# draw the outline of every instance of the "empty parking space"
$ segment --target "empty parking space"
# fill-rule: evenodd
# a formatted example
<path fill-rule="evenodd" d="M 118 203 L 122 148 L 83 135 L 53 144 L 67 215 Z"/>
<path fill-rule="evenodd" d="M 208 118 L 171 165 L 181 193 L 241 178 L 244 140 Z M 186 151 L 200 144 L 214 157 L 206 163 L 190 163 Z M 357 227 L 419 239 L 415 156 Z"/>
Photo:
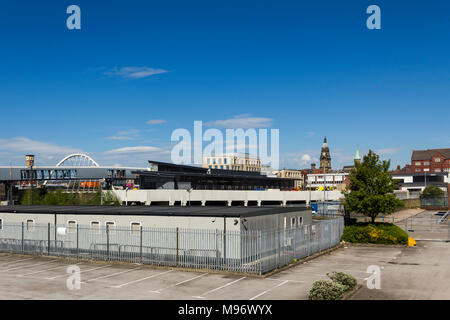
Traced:
<path fill-rule="evenodd" d="M 420 275 L 435 275 L 436 279 L 429 279 L 425 276 L 415 280 L 418 287 L 423 287 L 422 295 L 433 297 L 436 295 L 430 286 L 441 286 L 441 279 L 450 277 L 447 269 L 441 267 L 449 263 L 444 261 L 449 254 L 448 244 L 442 243 L 439 248 L 441 254 L 428 254 L 429 260 L 418 262 L 418 255 L 437 246 L 426 243 L 417 248 L 367 247 L 349 246 L 264 278 L 241 275 L 230 275 L 197 271 L 177 270 L 133 264 L 117 264 L 105 262 L 83 261 L 75 261 L 55 258 L 4 254 L 0 254 L 0 298 L 5 299 L 180 299 L 199 300 L 206 299 L 216 300 L 307 299 L 308 291 L 315 280 L 328 279 L 326 274 L 333 271 L 343 271 L 352 275 L 363 285 L 368 276 L 367 267 L 371 265 L 379 265 L 383 275 L 389 275 L 389 283 L 384 285 L 390 287 L 393 295 L 400 298 L 402 290 L 412 298 L 420 297 L 420 294 L 412 293 L 405 281 L 405 277 L 414 276 L 418 271 Z M 77 265 L 80 269 L 81 290 L 69 290 L 66 285 L 69 275 L 66 268 L 71 265 Z"/>

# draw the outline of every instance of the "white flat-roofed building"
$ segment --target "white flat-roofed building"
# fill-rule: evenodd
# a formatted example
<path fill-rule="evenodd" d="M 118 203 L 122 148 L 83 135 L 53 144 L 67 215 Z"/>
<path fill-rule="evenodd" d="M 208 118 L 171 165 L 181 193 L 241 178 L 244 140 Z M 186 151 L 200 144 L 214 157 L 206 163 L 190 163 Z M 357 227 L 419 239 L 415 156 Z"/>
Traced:
<path fill-rule="evenodd" d="M 325 186 L 327 190 L 344 190 L 349 183 L 349 173 L 345 172 L 334 172 L 332 173 L 322 173 L 308 174 L 307 179 L 307 189 L 314 190 L 324 190 Z"/>
<path fill-rule="evenodd" d="M 215 169 L 229 170 L 238 171 L 261 172 L 262 165 L 260 159 L 252 156 L 248 154 L 243 154 L 238 153 L 234 154 L 226 154 L 218 156 L 211 156 L 203 157 L 202 165 L 204 168 Z"/>

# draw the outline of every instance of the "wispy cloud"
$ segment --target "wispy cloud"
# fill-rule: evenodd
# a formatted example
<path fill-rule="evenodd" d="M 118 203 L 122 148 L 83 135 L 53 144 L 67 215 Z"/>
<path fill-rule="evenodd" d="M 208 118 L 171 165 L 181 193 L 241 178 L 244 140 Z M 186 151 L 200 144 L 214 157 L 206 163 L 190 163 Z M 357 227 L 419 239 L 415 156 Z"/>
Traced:
<path fill-rule="evenodd" d="M 78 153 L 82 152 L 80 149 L 62 146 L 57 145 L 52 143 L 44 142 L 34 140 L 24 137 L 16 137 L 8 139 L 0 139 L 0 152 L 4 152 L 10 154 L 19 153 L 33 153 L 37 155 L 44 155 L 48 156 L 57 155 L 64 155 L 74 153 Z"/>
<path fill-rule="evenodd" d="M 166 120 L 158 119 L 151 119 L 153 120 L 148 120 L 146 123 L 146 124 L 151 125 L 155 125 L 164 123 L 168 122 Z"/>
<path fill-rule="evenodd" d="M 118 76 L 129 79 L 139 79 L 147 77 L 158 74 L 166 73 L 169 71 L 162 69 L 158 69 L 147 67 L 124 67 L 120 68 L 116 67 L 111 70 L 106 72 L 105 71 L 105 75 L 116 76 Z"/>
<path fill-rule="evenodd" d="M 223 120 L 219 120 L 207 122 L 204 125 L 208 127 L 216 127 L 231 128 L 229 129 L 236 128 L 243 128 L 241 129 L 250 128 L 263 128 L 271 127 L 273 119 L 269 118 L 259 117 L 252 117 L 249 115 L 239 115 L 232 118 Z"/>
<path fill-rule="evenodd" d="M 381 149 L 374 150 L 376 151 L 374 152 L 380 155 L 387 155 L 396 153 L 401 149 L 397 148 L 383 148 Z"/>
<path fill-rule="evenodd" d="M 106 140 L 133 140 L 139 136 L 139 130 L 133 129 L 129 129 L 131 130 L 121 131 L 117 132 L 117 134 L 113 136 L 105 137 Z"/>
<path fill-rule="evenodd" d="M 151 146 L 136 146 L 134 147 L 126 147 L 110 150 L 105 152 L 105 154 L 130 154 L 143 153 L 164 152 L 164 150 L 160 148 Z"/>

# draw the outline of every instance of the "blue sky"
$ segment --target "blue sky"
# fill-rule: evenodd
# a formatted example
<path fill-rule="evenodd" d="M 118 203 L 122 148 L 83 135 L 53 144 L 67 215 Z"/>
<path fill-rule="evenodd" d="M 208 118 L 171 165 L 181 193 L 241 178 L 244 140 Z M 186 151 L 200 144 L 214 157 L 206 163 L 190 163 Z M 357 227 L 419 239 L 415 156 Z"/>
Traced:
<path fill-rule="evenodd" d="M 0 118 L 0 165 L 23 164 L 25 153 L 36 153 L 38 164 L 56 164 L 67 152 L 86 152 L 103 165 L 121 164 L 145 166 L 147 159 L 168 160 L 171 132 L 177 128 L 193 129 L 193 120 L 238 125 L 245 119 L 258 126 L 280 129 L 280 161 L 282 167 L 306 167 L 319 157 L 323 136 L 327 136 L 335 170 L 351 162 L 357 146 L 364 153 L 373 148 L 385 159 L 392 159 L 392 166 L 409 163 L 412 149 L 450 147 L 450 132 L 446 129 L 450 119 L 450 3 L 446 1 L 229 1 L 84 1 L 1 1 L 0 6 L 0 107 L 3 112 Z M 73 3 L 81 7 L 82 30 L 68 30 L 66 8 Z M 381 8 L 381 30 L 368 30 L 366 8 L 374 3 Z"/>

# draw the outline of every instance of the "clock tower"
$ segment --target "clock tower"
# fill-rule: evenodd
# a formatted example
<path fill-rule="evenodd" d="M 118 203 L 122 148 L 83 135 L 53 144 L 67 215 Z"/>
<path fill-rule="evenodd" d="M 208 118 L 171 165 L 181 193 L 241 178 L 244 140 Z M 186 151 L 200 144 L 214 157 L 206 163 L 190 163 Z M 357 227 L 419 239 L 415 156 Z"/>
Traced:
<path fill-rule="evenodd" d="M 329 148 L 328 146 L 326 137 L 325 136 L 321 151 L 320 160 L 320 169 L 324 171 L 322 172 L 330 172 L 331 170 L 331 158 Z"/>

